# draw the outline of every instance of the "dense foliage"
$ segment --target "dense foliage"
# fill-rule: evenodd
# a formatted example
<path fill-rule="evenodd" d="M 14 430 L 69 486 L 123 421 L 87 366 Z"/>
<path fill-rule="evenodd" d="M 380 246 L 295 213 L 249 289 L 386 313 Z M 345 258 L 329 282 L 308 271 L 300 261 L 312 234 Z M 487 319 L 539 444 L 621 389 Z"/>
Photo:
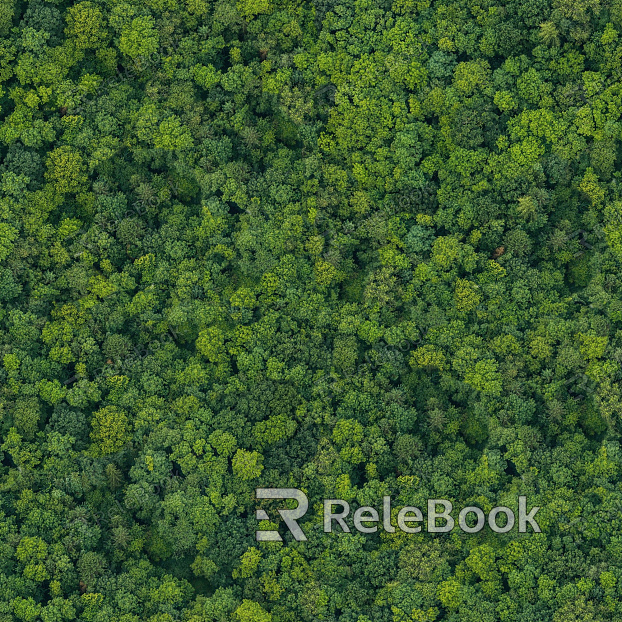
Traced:
<path fill-rule="evenodd" d="M 563 622 L 622 620 L 622 393 L 622 201 L 620 163 L 622 99 L 622 0 L 112 0 L 0 0 L 0 621 L 185 622 Z M 320 506 L 325 497 L 378 507 L 387 493 L 399 504 L 424 506 L 427 498 L 447 498 L 460 505 L 516 507 L 518 494 L 539 506 L 540 533 L 363 534 L 322 533 Z M 312 508 L 302 521 L 308 542 L 257 543 L 254 492 L 257 486 L 296 487 L 308 493 Z"/>

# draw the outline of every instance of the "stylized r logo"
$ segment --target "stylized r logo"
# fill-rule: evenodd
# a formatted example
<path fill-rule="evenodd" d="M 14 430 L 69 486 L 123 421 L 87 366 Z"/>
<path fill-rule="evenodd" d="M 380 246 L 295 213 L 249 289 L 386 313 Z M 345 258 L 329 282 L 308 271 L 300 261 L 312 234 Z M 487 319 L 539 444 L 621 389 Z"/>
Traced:
<path fill-rule="evenodd" d="M 301 490 L 292 488 L 258 488 L 256 491 L 256 499 L 294 499 L 298 501 L 298 506 L 295 510 L 279 509 L 278 511 L 296 541 L 306 541 L 307 539 L 301 528 L 296 521 L 301 518 L 306 514 L 308 507 L 308 498 Z M 278 532 L 274 530 L 264 531 L 256 531 L 256 541 L 282 541 L 282 538 Z M 270 520 L 266 511 L 262 509 L 256 509 L 256 520 Z"/>

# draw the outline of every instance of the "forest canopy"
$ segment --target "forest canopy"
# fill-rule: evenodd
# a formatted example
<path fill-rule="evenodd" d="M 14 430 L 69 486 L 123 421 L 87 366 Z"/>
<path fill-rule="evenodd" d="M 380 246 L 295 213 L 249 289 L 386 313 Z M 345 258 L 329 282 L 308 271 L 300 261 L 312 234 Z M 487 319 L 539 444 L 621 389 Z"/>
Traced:
<path fill-rule="evenodd" d="M 0 0 L 0 622 L 594 622 L 622 620 L 622 182 L 622 2 L 618 0 L 148 0 Z M 426 499 L 449 498 L 456 507 L 517 507 L 519 495 L 537 507 L 541 533 L 461 533 L 322 533 L 321 500 L 344 499 L 351 507 L 380 506 L 387 494 L 400 506 L 426 507 Z M 309 512 L 299 521 L 309 540 L 295 542 L 271 509 L 271 521 L 256 521 L 257 487 L 298 488 L 309 497 Z M 255 530 L 280 529 L 284 542 L 257 542 Z"/>

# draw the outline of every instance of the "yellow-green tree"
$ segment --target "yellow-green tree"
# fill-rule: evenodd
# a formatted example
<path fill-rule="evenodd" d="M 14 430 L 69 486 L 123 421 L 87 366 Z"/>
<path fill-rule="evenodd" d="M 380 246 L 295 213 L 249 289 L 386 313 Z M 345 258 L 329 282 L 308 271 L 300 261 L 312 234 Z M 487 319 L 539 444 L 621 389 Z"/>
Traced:
<path fill-rule="evenodd" d="M 104 17 L 100 8 L 95 4 L 86 0 L 85 2 L 80 2 L 69 7 L 67 13 L 67 24 L 66 31 L 67 35 L 73 39 L 77 48 L 82 49 L 97 48 L 101 46 L 107 36 Z"/>
<path fill-rule="evenodd" d="M 94 443 L 93 450 L 97 453 L 105 455 L 111 454 L 121 449 L 130 438 L 130 426 L 127 414 L 115 406 L 110 405 L 100 409 L 94 413 L 91 423 L 92 425 L 92 431 L 90 435 Z"/>
<path fill-rule="evenodd" d="M 58 193 L 72 193 L 77 192 L 83 183 L 87 181 L 86 168 L 82 156 L 74 148 L 67 146 L 62 146 L 52 151 L 49 156 L 47 163 L 46 177 L 52 182 L 55 189 Z"/>

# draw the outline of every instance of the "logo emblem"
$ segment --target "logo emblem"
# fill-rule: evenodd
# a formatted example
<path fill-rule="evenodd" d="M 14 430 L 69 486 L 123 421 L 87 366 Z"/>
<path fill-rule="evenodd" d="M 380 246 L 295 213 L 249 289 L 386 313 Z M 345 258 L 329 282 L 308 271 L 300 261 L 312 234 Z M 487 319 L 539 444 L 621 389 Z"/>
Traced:
<path fill-rule="evenodd" d="M 298 502 L 298 506 L 295 510 L 282 509 L 278 509 L 279 514 L 292 534 L 296 541 L 306 541 L 307 539 L 301 528 L 296 521 L 304 516 L 308 509 L 308 498 L 301 490 L 293 488 L 257 488 L 256 493 L 256 499 L 294 499 Z M 258 530 L 256 533 L 256 541 L 282 541 L 282 537 L 277 530 Z M 265 510 L 261 509 L 256 509 L 256 520 L 270 520 L 269 516 Z"/>

